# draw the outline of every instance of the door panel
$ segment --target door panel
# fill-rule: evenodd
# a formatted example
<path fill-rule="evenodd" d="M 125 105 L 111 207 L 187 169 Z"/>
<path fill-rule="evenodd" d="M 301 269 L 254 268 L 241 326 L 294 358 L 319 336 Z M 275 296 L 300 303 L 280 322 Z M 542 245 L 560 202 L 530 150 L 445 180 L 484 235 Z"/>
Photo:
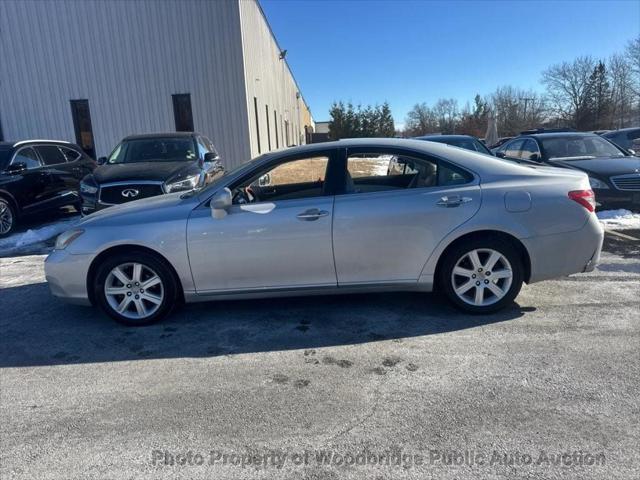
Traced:
<path fill-rule="evenodd" d="M 13 180 L 16 184 L 14 190 L 23 211 L 27 213 L 38 211 L 49 207 L 52 199 L 50 176 L 46 170 L 42 165 L 41 161 L 35 150 L 31 147 L 26 147 L 19 150 L 15 155 L 11 163 L 14 164 L 21 163 L 27 165 L 27 170 L 14 176 Z"/>
<path fill-rule="evenodd" d="M 436 187 L 341 195 L 335 197 L 333 239 L 338 285 L 364 283 L 417 281 L 421 271 L 429 256 L 443 237 L 475 214 L 480 205 L 480 189 L 476 184 L 454 187 Z M 454 207 L 443 205 L 442 197 L 458 195 L 466 201 Z"/>
<path fill-rule="evenodd" d="M 331 237 L 333 202 L 333 196 L 289 200 L 230 206 L 227 217 L 220 219 L 212 218 L 210 208 L 200 208 L 193 211 L 188 223 L 187 234 L 189 256 L 193 277 L 198 293 L 229 290 L 315 286 L 336 286 L 336 278 Z"/>

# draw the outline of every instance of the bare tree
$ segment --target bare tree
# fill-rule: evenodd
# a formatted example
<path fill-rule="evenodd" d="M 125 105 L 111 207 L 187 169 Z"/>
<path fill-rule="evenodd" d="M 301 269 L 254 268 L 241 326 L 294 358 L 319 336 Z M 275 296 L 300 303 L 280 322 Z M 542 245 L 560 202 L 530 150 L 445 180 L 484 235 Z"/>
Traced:
<path fill-rule="evenodd" d="M 418 136 L 438 132 L 438 124 L 436 116 L 434 112 L 427 104 L 423 102 L 415 105 L 407 114 L 405 121 L 405 129 L 404 134 L 407 136 Z"/>
<path fill-rule="evenodd" d="M 590 78 L 596 66 L 595 61 L 590 56 L 579 57 L 572 62 L 565 62 L 552 66 L 543 72 L 542 82 L 546 87 L 548 95 L 555 113 L 561 118 L 577 129 L 583 128 L 588 121 L 589 113 L 588 114 L 591 92 L 591 83 Z"/>
<path fill-rule="evenodd" d="M 638 37 L 630 41 L 627 46 L 625 52 L 625 57 L 629 63 L 629 67 L 632 73 L 633 79 L 632 83 L 634 91 L 636 95 L 640 96 L 640 35 Z"/>
<path fill-rule="evenodd" d="M 457 100 L 451 98 L 449 99 L 439 99 L 434 106 L 434 112 L 436 116 L 441 133 L 446 134 L 452 134 L 456 133 L 456 128 L 458 120 L 458 107 Z"/>
<path fill-rule="evenodd" d="M 634 99 L 633 72 L 631 65 L 623 55 L 615 54 L 608 59 L 608 70 L 609 80 L 611 87 L 611 115 L 610 124 L 611 128 L 622 128 L 632 124 Z"/>
<path fill-rule="evenodd" d="M 543 97 L 533 91 L 519 89 L 512 86 L 504 86 L 499 88 L 489 97 L 488 102 L 492 108 L 496 116 L 498 133 L 502 136 L 515 135 L 526 129 L 538 127 L 545 121 L 546 115 L 546 105 Z"/>

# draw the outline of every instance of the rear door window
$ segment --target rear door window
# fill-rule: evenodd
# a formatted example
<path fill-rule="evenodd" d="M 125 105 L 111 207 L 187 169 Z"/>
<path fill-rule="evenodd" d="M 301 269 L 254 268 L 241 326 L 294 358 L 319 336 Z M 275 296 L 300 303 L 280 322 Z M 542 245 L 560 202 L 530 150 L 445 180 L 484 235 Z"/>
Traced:
<path fill-rule="evenodd" d="M 62 164 L 67 162 L 66 158 L 58 147 L 54 145 L 41 145 L 36 147 L 36 148 L 42 159 L 45 165 L 49 166 L 52 165 Z"/>
<path fill-rule="evenodd" d="M 67 161 L 68 162 L 72 162 L 78 160 L 81 155 L 79 152 L 70 148 L 64 147 L 59 147 L 65 157 Z"/>
<path fill-rule="evenodd" d="M 474 178 L 471 174 L 459 168 L 434 158 L 418 156 L 391 151 L 387 152 L 379 151 L 370 153 L 358 151 L 358 153 L 349 153 L 347 159 L 347 172 L 345 189 L 346 193 L 365 193 L 382 191 L 456 185 L 464 184 L 469 182 Z"/>
<path fill-rule="evenodd" d="M 529 160 L 540 161 L 540 152 L 537 144 L 534 140 L 530 139 L 526 139 L 522 147 L 521 154 L 521 158 L 525 160 Z M 538 160 L 532 159 L 534 154 L 538 154 Z"/>

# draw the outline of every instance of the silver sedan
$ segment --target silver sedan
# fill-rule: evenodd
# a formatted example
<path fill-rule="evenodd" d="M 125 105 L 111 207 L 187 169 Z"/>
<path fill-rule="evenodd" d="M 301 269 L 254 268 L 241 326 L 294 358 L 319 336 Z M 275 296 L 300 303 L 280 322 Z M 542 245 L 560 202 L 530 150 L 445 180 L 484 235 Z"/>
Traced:
<path fill-rule="evenodd" d="M 152 324 L 168 314 L 178 303 L 210 300 L 390 290 L 442 291 L 457 308 L 474 313 L 493 312 L 512 303 L 523 284 L 592 270 L 599 258 L 604 232 L 594 213 L 595 200 L 586 174 L 563 169 L 519 165 L 508 161 L 438 143 L 393 139 L 359 139 L 296 147 L 263 155 L 229 172 L 205 188 L 132 202 L 87 216 L 76 228 L 61 234 L 46 262 L 46 278 L 54 295 L 74 303 L 99 306 L 117 321 L 131 325 Z"/>

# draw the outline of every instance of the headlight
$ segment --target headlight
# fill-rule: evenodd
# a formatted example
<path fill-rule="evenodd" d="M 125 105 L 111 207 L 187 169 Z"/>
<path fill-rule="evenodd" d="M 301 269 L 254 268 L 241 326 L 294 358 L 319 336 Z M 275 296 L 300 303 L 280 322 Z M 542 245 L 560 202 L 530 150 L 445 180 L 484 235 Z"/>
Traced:
<path fill-rule="evenodd" d="M 201 177 L 200 174 L 198 174 L 173 182 L 165 184 L 165 189 L 167 193 L 187 190 L 191 190 L 196 188 L 200 182 Z"/>
<path fill-rule="evenodd" d="M 590 185 L 592 189 L 609 189 L 609 186 L 604 182 L 598 179 L 593 177 L 589 177 L 589 179 Z"/>
<path fill-rule="evenodd" d="M 98 188 L 95 186 L 93 186 L 83 182 L 80 182 L 80 191 L 83 193 L 94 194 L 97 192 Z"/>
<path fill-rule="evenodd" d="M 82 234 L 84 233 L 84 229 L 73 229 L 66 231 L 59 235 L 56 240 L 55 247 L 56 250 L 63 250 Z"/>

